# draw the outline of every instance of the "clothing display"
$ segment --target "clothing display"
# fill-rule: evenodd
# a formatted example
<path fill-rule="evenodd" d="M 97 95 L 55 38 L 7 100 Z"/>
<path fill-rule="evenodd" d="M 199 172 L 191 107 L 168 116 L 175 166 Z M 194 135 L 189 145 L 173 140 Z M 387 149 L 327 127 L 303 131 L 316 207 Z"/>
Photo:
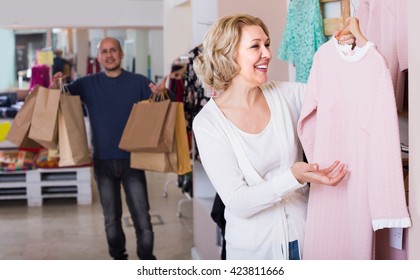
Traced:
<path fill-rule="evenodd" d="M 360 0 L 359 7 L 357 11 L 356 16 L 359 20 L 362 33 L 372 42 L 376 45 L 378 50 L 386 59 L 391 74 L 395 95 L 397 108 L 400 113 L 403 108 L 406 75 L 402 72 L 408 69 L 408 14 L 407 0 Z"/>
<path fill-rule="evenodd" d="M 99 62 L 97 58 L 93 57 L 88 57 L 87 59 L 87 63 L 86 74 L 92 74 L 101 72 L 101 67 Z"/>
<path fill-rule="evenodd" d="M 318 49 L 315 56 L 298 125 L 298 134 L 309 162 L 319 163 L 322 169 L 337 160 L 347 165 L 348 175 L 335 187 L 311 183 L 308 205 L 303 259 L 372 259 L 373 231 L 384 228 L 402 228 L 409 227 L 411 223 L 407 209 L 405 196 L 400 148 L 398 120 L 391 78 L 385 60 L 372 43 L 368 42 L 362 47 L 351 50 L 350 45 L 341 46 L 334 37 Z"/>
<path fill-rule="evenodd" d="M 288 62 L 296 66 L 296 82 L 307 82 L 312 64 L 312 59 L 314 54 L 321 45 L 327 40 L 324 34 L 323 20 L 321 14 L 319 0 L 294 0 L 289 2 L 289 7 L 286 24 L 281 42 L 278 51 L 278 58 Z"/>
<path fill-rule="evenodd" d="M 189 61 L 186 69 L 184 83 L 184 108 L 187 126 L 187 132 L 189 135 L 190 140 L 192 136 L 192 127 L 194 118 L 208 101 L 209 97 L 205 96 L 205 90 L 202 85 L 195 72 L 193 66 L 193 62 L 196 57 L 200 54 L 202 50 L 202 46 L 201 45 L 194 48 L 189 52 L 188 57 Z M 199 152 L 196 146 L 195 148 L 194 155 L 195 159 L 199 158 Z"/>
<path fill-rule="evenodd" d="M 184 86 L 184 81 L 181 79 L 176 79 L 170 78 L 169 80 L 169 84 L 168 88 L 175 94 L 175 101 L 179 102 L 183 102 Z"/>
<path fill-rule="evenodd" d="M 210 99 L 194 120 L 193 128 L 203 165 L 210 180 L 226 207 L 225 211 L 226 225 L 225 232 L 227 259 L 288 259 L 288 245 L 290 241 L 298 240 L 299 248 L 302 254 L 307 197 L 307 187 L 299 183 L 292 174 L 290 168 L 295 162 L 302 160 L 302 151 L 295 133 L 305 86 L 299 83 L 287 83 L 271 82 L 260 86 L 270 108 L 271 118 L 266 128 L 258 134 L 250 134 L 242 131 L 227 119 L 217 105 L 214 99 Z"/>
<path fill-rule="evenodd" d="M 37 84 L 44 87 L 48 87 L 50 83 L 50 68 L 48 65 L 40 64 L 41 65 L 36 65 L 31 68 L 31 73 L 30 84 L 29 88 L 31 92 Z"/>

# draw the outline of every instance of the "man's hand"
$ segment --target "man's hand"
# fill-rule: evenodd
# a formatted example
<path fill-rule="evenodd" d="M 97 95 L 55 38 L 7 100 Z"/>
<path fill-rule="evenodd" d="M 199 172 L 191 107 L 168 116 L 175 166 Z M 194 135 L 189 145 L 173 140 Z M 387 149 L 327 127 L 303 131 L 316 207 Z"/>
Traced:
<path fill-rule="evenodd" d="M 168 76 L 164 76 L 162 80 L 159 84 L 150 83 L 149 86 L 149 87 L 154 95 L 155 94 L 159 96 L 163 95 L 166 89 L 166 83 Z"/>
<path fill-rule="evenodd" d="M 61 72 L 57 72 L 53 77 L 51 82 L 49 86 L 49 88 L 54 89 L 59 89 L 63 87 L 63 80 L 67 77 Z"/>

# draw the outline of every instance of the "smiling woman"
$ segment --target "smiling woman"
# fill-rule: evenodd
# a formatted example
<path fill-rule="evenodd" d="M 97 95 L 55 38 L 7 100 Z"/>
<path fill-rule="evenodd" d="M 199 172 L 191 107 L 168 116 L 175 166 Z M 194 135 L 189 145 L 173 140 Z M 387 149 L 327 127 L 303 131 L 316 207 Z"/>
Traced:
<path fill-rule="evenodd" d="M 205 36 L 202 54 L 196 58 L 194 68 L 205 86 L 220 90 L 221 94 L 208 102 L 194 119 L 193 128 L 203 167 L 225 206 L 226 230 L 226 259 L 301 259 L 307 199 L 307 182 L 323 182 L 329 185 L 335 185 L 347 175 L 343 165 L 336 161 L 323 170 L 315 163 L 309 164 L 302 162 L 303 154 L 296 135 L 296 127 L 305 90 L 305 84 L 284 82 L 267 82 L 267 73 L 272 56 L 269 35 L 266 25 L 258 18 L 245 14 L 236 14 L 218 19 Z"/>

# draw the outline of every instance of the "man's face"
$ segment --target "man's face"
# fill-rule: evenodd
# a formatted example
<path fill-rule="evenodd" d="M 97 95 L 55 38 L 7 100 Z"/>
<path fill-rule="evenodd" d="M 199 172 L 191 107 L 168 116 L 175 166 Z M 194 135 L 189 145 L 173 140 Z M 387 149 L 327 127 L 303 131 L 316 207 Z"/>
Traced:
<path fill-rule="evenodd" d="M 121 62 L 123 57 L 123 53 L 119 47 L 119 44 L 114 39 L 108 38 L 110 39 L 106 39 L 102 40 L 99 48 L 97 58 L 103 68 L 107 71 L 114 71 L 119 69 L 121 65 Z"/>

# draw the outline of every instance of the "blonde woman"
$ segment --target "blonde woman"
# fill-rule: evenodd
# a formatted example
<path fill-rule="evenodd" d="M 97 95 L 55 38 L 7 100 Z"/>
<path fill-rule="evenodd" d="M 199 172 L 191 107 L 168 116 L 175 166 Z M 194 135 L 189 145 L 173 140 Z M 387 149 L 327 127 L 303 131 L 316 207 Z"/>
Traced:
<path fill-rule="evenodd" d="M 306 163 L 302 161 L 303 153 L 295 131 L 306 86 L 300 83 L 280 82 L 267 82 L 267 73 L 272 56 L 270 49 L 270 38 L 266 25 L 258 18 L 243 13 L 219 18 L 205 36 L 202 53 L 194 62 L 194 68 L 205 87 L 210 87 L 221 93 L 216 97 L 211 99 L 194 119 L 193 129 L 202 163 L 212 183 L 225 206 L 226 232 L 226 259 L 301 259 L 307 203 L 307 182 L 317 182 L 334 186 L 344 178 L 347 172 L 345 166 L 338 161 L 333 162 L 330 166 L 320 166 L 316 163 Z M 351 34 L 343 38 L 345 42 L 353 43 L 354 39 Z"/>

